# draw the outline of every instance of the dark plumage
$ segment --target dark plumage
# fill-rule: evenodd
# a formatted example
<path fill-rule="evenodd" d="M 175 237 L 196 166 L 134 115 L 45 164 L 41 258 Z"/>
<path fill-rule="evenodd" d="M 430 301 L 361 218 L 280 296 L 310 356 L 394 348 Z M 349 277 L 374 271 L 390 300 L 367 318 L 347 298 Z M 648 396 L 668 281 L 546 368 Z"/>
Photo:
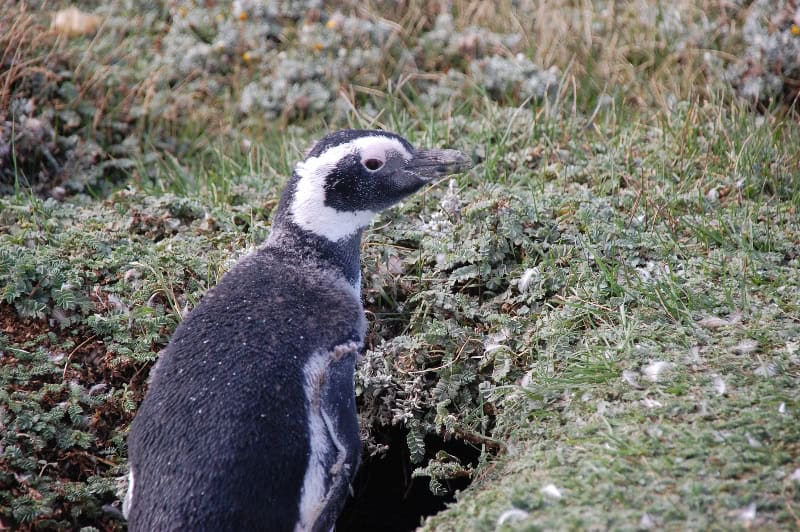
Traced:
<path fill-rule="evenodd" d="M 383 132 L 350 130 L 331 134 L 318 142 L 292 176 L 274 217 L 272 234 L 264 246 L 235 265 L 180 324 L 152 372 L 148 393 L 133 423 L 128 441 L 132 484 L 126 506 L 130 530 L 330 530 L 343 505 L 359 463 L 360 447 L 353 383 L 355 363 L 365 335 L 365 318 L 360 300 L 359 249 L 361 232 L 376 211 L 391 205 L 437 177 L 470 166 L 465 156 L 452 150 L 418 151 L 399 136 Z"/>

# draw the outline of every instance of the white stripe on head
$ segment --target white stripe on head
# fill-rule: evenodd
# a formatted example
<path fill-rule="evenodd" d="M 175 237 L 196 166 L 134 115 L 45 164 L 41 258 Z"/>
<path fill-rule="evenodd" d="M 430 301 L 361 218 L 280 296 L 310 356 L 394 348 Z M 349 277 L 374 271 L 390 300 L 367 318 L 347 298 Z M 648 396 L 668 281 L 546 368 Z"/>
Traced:
<path fill-rule="evenodd" d="M 296 166 L 295 171 L 299 177 L 293 200 L 289 210 L 290 217 L 301 228 L 333 241 L 337 241 L 352 235 L 369 224 L 377 212 L 370 210 L 341 211 L 329 206 L 325 205 L 325 179 L 343 157 L 349 154 L 360 153 L 362 160 L 374 158 L 385 160 L 388 152 L 392 151 L 400 154 L 407 161 L 413 156 L 400 141 L 391 137 L 380 135 L 373 135 L 358 138 L 346 143 L 334 146 L 315 157 L 310 157 Z"/>

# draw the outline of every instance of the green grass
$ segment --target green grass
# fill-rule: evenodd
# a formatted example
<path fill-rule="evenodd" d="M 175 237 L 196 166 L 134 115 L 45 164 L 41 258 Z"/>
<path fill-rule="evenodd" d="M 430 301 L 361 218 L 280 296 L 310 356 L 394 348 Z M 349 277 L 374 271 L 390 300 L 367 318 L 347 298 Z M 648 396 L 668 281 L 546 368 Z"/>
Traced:
<path fill-rule="evenodd" d="M 798 468 L 798 429 L 791 412 L 798 406 L 798 299 L 797 254 L 798 161 L 795 151 L 784 147 L 796 141 L 797 126 L 787 120 L 759 125 L 741 110 L 690 104 L 681 110 L 643 115 L 575 169 L 557 163 L 542 176 L 549 185 L 533 192 L 537 209 L 556 204 L 561 234 L 556 243 L 569 243 L 568 259 L 541 257 L 541 278 L 563 280 L 561 288 L 521 321 L 530 323 L 522 338 L 526 346 L 515 351 L 529 372 L 523 380 L 487 388 L 488 399 L 500 409 L 493 436 L 514 443 L 513 451 L 496 459 L 449 510 L 427 521 L 427 528 L 439 530 L 494 529 L 505 510 L 522 510 L 502 526 L 511 529 L 749 528 L 787 529 L 797 527 L 797 481 L 790 478 Z M 701 150 L 695 132 L 710 123 L 724 131 L 726 136 Z M 741 313 L 741 320 L 714 330 L 701 326 L 701 318 Z M 655 383 L 641 374 L 653 360 L 669 363 L 671 368 Z M 575 131 L 571 142 L 590 145 L 594 136 Z M 642 163 L 632 167 L 624 158 L 635 148 Z M 541 490 L 550 483 L 556 486 L 562 498 L 554 498 Z M 755 352 L 740 347 L 745 340 L 757 341 Z M 724 197 L 708 196 L 712 186 L 727 192 Z M 561 277 L 548 271 L 560 262 L 564 271 Z M 652 122 L 662 124 L 658 136 L 651 135 Z M 745 510 L 753 503 L 757 509 L 753 520 Z"/>
<path fill-rule="evenodd" d="M 379 84 L 346 93 L 349 104 L 324 115 L 267 120 L 241 116 L 235 105 L 243 86 L 258 72 L 238 64 L 166 88 L 169 75 L 131 52 L 118 55 L 109 84 L 134 79 L 131 92 L 87 89 L 70 107 L 113 102 L 96 127 L 82 121 L 80 137 L 98 139 L 107 155 L 90 176 L 69 176 L 95 193 L 55 201 L 22 188 L 0 199 L 0 526 L 28 529 L 124 528 L 114 515 L 126 469 L 125 434 L 145 391 L 147 373 L 179 321 L 247 248 L 263 241 L 283 183 L 314 138 L 338 127 L 380 127 L 399 132 L 419 145 L 457 147 L 482 159 L 469 173 L 425 190 L 379 218 L 363 240 L 363 291 L 370 329 L 356 381 L 362 423 L 377 432 L 399 424 L 406 430 L 409 457 L 435 493 L 447 493 L 449 479 L 471 475 L 472 483 L 448 509 L 423 523 L 428 530 L 668 529 L 791 529 L 800 527 L 800 424 L 800 275 L 800 130 L 795 110 L 777 107 L 757 114 L 700 61 L 702 49 L 736 55 L 741 35 L 698 31 L 698 16 L 723 10 L 714 2 L 686 4 L 686 35 L 673 35 L 637 1 L 614 10 L 553 0 L 541 3 L 534 19 L 518 13 L 526 56 L 560 69 L 559 88 L 550 100 L 526 100 L 512 93 L 496 97 L 469 78 L 446 82 L 398 79 L 398 50 L 414 50 L 418 64 L 441 70 L 465 61 L 414 47 L 433 22 L 423 6 L 412 2 L 405 14 L 369 7 L 399 24 Z M 99 63 L 121 43 L 131 47 L 163 37 L 169 26 L 163 5 L 159 13 L 117 14 L 107 35 L 94 40 L 87 61 Z M 489 13 L 477 3 L 460 0 L 454 8 L 454 24 L 508 31 L 510 2 Z M 482 452 L 477 464 L 425 447 L 427 434 L 462 440 Z M 27 50 L 39 65 L 52 49 L 69 68 L 85 41 L 34 42 Z M 127 15 L 148 23 L 149 31 L 120 33 Z M 288 22 L 280 51 L 297 46 L 295 27 Z M 452 97 L 431 106 L 428 92 L 443 87 Z M 27 90 L 16 82 L 0 85 L 2 98 Z M 124 127 L 110 123 L 129 119 L 128 106 L 142 113 Z M 77 76 L 79 87 L 96 87 L 96 78 Z M 120 150 L 116 130 L 132 139 Z M 15 81 L 33 74 L 16 68 Z M 147 112 L 144 95 L 158 100 Z M 365 447 L 378 451 L 374 433 Z M 742 12 L 725 15 L 740 23 Z"/>

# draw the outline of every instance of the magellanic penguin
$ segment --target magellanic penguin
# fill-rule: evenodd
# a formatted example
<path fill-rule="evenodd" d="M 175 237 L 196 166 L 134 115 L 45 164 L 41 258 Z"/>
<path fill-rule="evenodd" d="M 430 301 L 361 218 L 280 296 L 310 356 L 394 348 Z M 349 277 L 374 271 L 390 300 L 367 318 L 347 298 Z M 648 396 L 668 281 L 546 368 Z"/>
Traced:
<path fill-rule="evenodd" d="M 271 233 L 265 244 L 236 264 L 180 324 L 152 372 L 149 389 L 131 427 L 128 442 L 130 468 L 129 487 L 123 508 L 131 531 L 230 531 L 331 531 L 348 494 L 359 463 L 361 448 L 354 396 L 354 367 L 364 339 L 366 323 L 360 296 L 360 242 L 362 232 L 377 213 L 442 176 L 466 170 L 472 165 L 468 157 L 456 150 L 417 150 L 401 136 L 383 131 L 345 130 L 324 136 L 297 165 L 275 212 Z"/>

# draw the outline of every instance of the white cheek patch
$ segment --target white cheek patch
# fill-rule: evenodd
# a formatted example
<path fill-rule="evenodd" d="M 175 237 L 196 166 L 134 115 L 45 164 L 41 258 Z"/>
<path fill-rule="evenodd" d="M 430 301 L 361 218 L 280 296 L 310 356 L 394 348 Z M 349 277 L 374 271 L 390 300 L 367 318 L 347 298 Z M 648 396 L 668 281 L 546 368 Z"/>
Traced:
<path fill-rule="evenodd" d="M 334 165 L 309 169 L 301 162 L 295 169 L 300 176 L 290 210 L 290 216 L 297 225 L 306 230 L 332 241 L 337 241 L 352 235 L 360 229 L 369 225 L 376 213 L 370 210 L 346 211 L 340 211 L 332 207 L 325 205 L 325 178 Z"/>
<path fill-rule="evenodd" d="M 319 155 L 298 163 L 295 169 L 299 179 L 289 213 L 293 221 L 302 228 L 332 241 L 337 241 L 351 236 L 359 230 L 369 225 L 376 212 L 369 210 L 341 211 L 325 205 L 325 182 L 327 177 L 341 159 L 350 154 L 359 153 L 362 161 L 371 158 L 385 161 L 389 152 L 399 153 L 407 161 L 413 156 L 397 139 L 381 136 L 368 136 L 356 139 L 350 142 L 332 147 Z"/>

